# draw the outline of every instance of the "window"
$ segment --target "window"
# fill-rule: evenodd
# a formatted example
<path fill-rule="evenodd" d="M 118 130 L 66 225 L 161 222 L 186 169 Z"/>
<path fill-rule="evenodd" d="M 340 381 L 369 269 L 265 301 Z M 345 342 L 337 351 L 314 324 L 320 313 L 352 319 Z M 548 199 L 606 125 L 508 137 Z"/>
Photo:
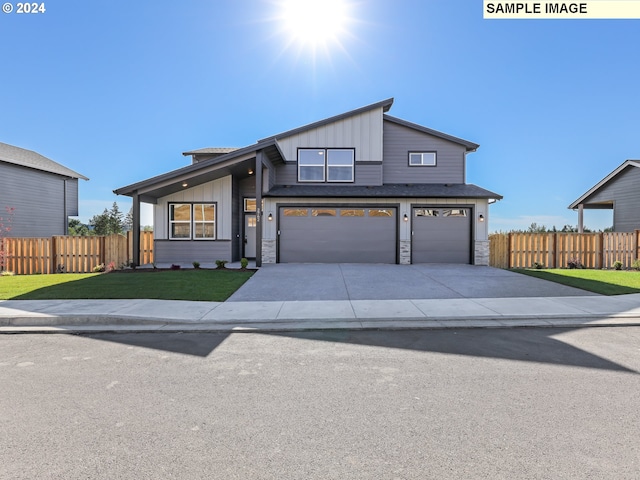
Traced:
<path fill-rule="evenodd" d="M 335 217 L 337 213 L 336 209 L 312 209 L 311 211 L 311 215 L 315 217 L 320 216 L 333 216 Z"/>
<path fill-rule="evenodd" d="M 169 238 L 179 240 L 202 239 L 215 239 L 215 204 L 169 204 Z"/>
<path fill-rule="evenodd" d="M 341 209 L 340 214 L 340 216 L 345 217 L 364 217 L 364 209 Z"/>
<path fill-rule="evenodd" d="M 298 152 L 298 181 L 303 182 L 354 182 L 354 149 L 300 149 Z"/>
<path fill-rule="evenodd" d="M 467 215 L 467 210 L 465 209 L 446 209 L 444 210 L 443 211 L 443 217 L 466 217 Z"/>
<path fill-rule="evenodd" d="M 293 217 L 304 217 L 308 216 L 308 209 L 295 209 L 287 208 L 283 210 L 283 212 L 284 216 Z"/>
<path fill-rule="evenodd" d="M 256 212 L 256 199 L 254 198 L 245 198 L 244 201 L 244 211 L 247 212 Z"/>
<path fill-rule="evenodd" d="M 409 166 L 436 166 L 436 152 L 409 152 Z"/>
<path fill-rule="evenodd" d="M 434 217 L 438 216 L 439 212 L 438 210 L 432 209 L 415 209 L 414 212 L 416 217 L 424 217 L 422 216 L 429 217 Z"/>
<path fill-rule="evenodd" d="M 393 217 L 393 210 L 387 209 L 369 209 L 368 213 L 369 217 Z"/>

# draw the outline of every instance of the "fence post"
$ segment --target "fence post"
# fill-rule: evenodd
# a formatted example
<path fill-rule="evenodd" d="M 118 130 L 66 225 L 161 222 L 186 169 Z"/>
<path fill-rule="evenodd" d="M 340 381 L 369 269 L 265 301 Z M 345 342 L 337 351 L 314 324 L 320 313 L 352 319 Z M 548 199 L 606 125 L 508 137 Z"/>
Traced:
<path fill-rule="evenodd" d="M 603 267 L 604 249 L 604 235 L 601 231 L 597 236 L 598 247 L 596 251 L 596 263 L 595 268 L 598 269 L 602 269 Z"/>
<path fill-rule="evenodd" d="M 632 259 L 632 262 L 637 259 L 640 259 L 640 229 L 636 229 L 635 231 L 634 229 L 634 253 L 635 259 Z"/>
<path fill-rule="evenodd" d="M 511 256 L 512 244 L 512 233 L 508 233 L 507 252 L 507 268 L 510 269 L 512 268 L 512 260 Z"/>

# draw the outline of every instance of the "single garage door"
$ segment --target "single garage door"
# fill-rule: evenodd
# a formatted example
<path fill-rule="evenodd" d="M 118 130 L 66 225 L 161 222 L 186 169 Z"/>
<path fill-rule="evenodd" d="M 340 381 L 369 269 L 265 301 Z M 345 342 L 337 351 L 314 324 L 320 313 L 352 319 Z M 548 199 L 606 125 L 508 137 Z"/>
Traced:
<path fill-rule="evenodd" d="M 281 207 L 279 211 L 279 263 L 396 263 L 397 225 L 397 209 L 393 207 L 388 208 L 366 207 L 327 207 Z"/>
<path fill-rule="evenodd" d="M 467 208 L 447 208 L 413 208 L 412 263 L 458 263 L 469 264 L 471 257 L 471 210 Z"/>

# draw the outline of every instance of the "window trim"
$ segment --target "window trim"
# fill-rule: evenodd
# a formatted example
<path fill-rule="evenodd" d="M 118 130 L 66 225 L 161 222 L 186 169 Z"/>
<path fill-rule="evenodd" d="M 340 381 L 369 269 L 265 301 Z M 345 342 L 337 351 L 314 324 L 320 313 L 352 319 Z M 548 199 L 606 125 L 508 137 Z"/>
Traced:
<path fill-rule="evenodd" d="M 217 229 L 218 224 L 217 219 L 218 210 L 216 201 L 209 202 L 201 201 L 199 202 L 169 202 L 167 211 L 168 215 L 167 221 L 168 231 L 167 239 L 173 241 L 209 241 L 218 240 Z M 214 212 L 214 221 L 195 221 L 194 207 L 197 205 L 209 205 L 213 206 Z M 190 209 L 190 221 L 177 221 L 171 220 L 171 207 L 174 205 L 189 205 Z M 173 223 L 189 224 L 189 237 L 173 237 L 171 227 Z M 195 237 L 196 224 L 208 224 L 213 223 L 213 237 Z"/>
<path fill-rule="evenodd" d="M 411 167 L 437 167 L 437 151 L 408 151 L 408 165 Z M 421 163 L 417 164 L 411 162 L 411 155 L 421 155 Z M 433 163 L 425 163 L 425 155 L 433 156 Z"/>
<path fill-rule="evenodd" d="M 324 148 L 304 147 L 297 148 L 297 181 L 300 183 L 355 183 L 355 165 L 356 163 L 355 148 L 329 147 Z M 305 165 L 300 165 L 300 152 L 305 150 L 318 151 L 323 151 L 323 164 Z M 346 151 L 351 152 L 351 165 L 329 165 L 329 151 Z M 301 179 L 301 168 L 306 167 L 323 167 L 323 180 L 307 180 Z M 351 173 L 351 179 L 347 180 L 329 180 L 329 168 L 336 169 L 334 168 L 350 169 Z"/>

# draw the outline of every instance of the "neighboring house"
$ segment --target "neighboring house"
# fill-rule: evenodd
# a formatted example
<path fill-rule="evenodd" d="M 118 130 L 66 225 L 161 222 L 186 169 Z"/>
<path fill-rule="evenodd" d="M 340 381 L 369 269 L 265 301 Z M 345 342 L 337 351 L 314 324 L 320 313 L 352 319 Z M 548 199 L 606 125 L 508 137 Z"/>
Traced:
<path fill-rule="evenodd" d="M 68 216 L 78 216 L 78 179 L 88 180 L 88 178 L 58 163 L 35 152 L 0 142 L 0 216 L 4 216 L 6 206 L 15 208 L 8 237 L 46 237 L 66 234 L 68 227 Z"/>
<path fill-rule="evenodd" d="M 466 154 L 477 149 L 477 144 L 387 115 L 394 99 L 389 99 L 261 140 L 254 144 L 240 149 L 204 149 L 183 153 L 193 157 L 192 165 L 115 190 L 116 194 L 133 197 L 134 235 L 139 229 L 140 201 L 154 204 L 154 253 L 156 262 L 208 262 L 254 257 L 258 266 L 265 263 L 308 262 L 418 263 L 439 262 L 487 265 L 489 258 L 488 225 L 488 205 L 502 196 L 465 182 Z"/>
<path fill-rule="evenodd" d="M 584 225 L 583 216 L 584 209 L 606 209 L 613 210 L 613 230 L 617 232 L 630 232 L 640 228 L 640 181 L 640 160 L 627 160 L 570 205 L 569 209 L 578 210 L 578 228 L 581 233 Z"/>

